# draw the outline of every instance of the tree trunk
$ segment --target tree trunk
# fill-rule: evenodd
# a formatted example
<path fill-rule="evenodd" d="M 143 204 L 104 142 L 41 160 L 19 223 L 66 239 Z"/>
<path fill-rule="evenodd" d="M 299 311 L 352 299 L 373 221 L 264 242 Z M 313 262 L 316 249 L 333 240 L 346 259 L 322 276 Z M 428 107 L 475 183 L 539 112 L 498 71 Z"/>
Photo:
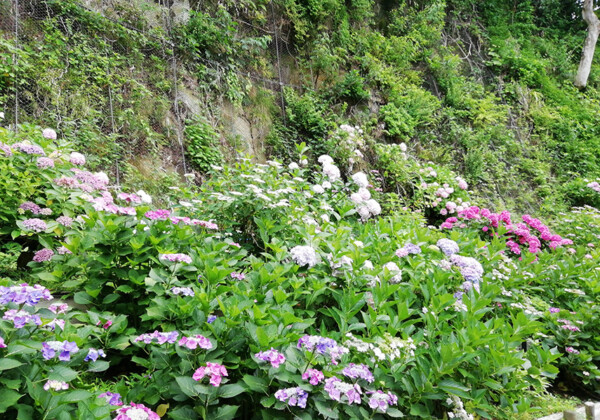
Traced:
<path fill-rule="evenodd" d="M 575 86 L 582 88 L 586 87 L 588 78 L 590 73 L 595 49 L 598 38 L 600 34 L 600 21 L 594 11 L 593 0 L 585 0 L 583 4 L 583 18 L 588 25 L 588 31 L 582 52 L 582 56 L 577 74 L 574 82 Z"/>

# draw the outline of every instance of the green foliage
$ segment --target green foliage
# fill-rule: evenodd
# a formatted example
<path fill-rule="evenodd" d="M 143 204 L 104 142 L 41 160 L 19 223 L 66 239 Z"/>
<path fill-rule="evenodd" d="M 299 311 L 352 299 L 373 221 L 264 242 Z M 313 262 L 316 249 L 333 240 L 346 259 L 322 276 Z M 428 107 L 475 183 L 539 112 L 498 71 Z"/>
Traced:
<path fill-rule="evenodd" d="M 205 173 L 210 171 L 212 165 L 219 165 L 223 159 L 219 146 L 218 139 L 218 134 L 208 121 L 199 118 L 193 121 L 189 121 L 186 125 L 185 131 L 187 147 L 187 153 L 190 160 L 200 171 Z"/>

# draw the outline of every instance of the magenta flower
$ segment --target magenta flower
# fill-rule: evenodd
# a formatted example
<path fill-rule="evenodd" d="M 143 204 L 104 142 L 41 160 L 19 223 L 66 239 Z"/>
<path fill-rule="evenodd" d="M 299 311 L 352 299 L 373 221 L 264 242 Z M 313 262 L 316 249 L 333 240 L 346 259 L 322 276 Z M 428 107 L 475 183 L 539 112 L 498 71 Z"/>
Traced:
<path fill-rule="evenodd" d="M 194 219 L 192 220 L 192 224 L 197 225 L 199 225 L 207 229 L 212 230 L 218 230 L 218 225 L 214 223 L 209 221 L 206 221 Z"/>
<path fill-rule="evenodd" d="M 4 338 L 0 336 L 0 348 L 5 348 L 8 346 L 5 343 Z"/>
<path fill-rule="evenodd" d="M 116 410 L 117 415 L 113 420 L 161 420 L 157 413 L 154 412 L 142 404 L 129 403 L 131 404 L 120 408 Z"/>
<path fill-rule="evenodd" d="M 565 350 L 567 353 L 575 354 L 576 355 L 581 353 L 579 351 L 572 347 L 566 347 Z"/>
<path fill-rule="evenodd" d="M 207 350 L 213 348 L 212 344 L 209 339 L 201 335 L 196 335 L 189 337 L 183 337 L 179 340 L 178 345 L 183 347 L 184 346 L 192 350 L 198 347 Z"/>
<path fill-rule="evenodd" d="M 146 212 L 144 216 L 149 219 L 154 220 L 166 220 L 168 219 L 171 212 L 168 210 L 161 209 L 157 210 L 151 211 Z"/>
<path fill-rule="evenodd" d="M 559 313 L 560 311 L 560 309 L 555 307 L 551 307 L 550 306 L 549 311 L 551 314 L 555 313 Z"/>
<path fill-rule="evenodd" d="M 257 353 L 256 352 L 255 357 L 263 361 L 271 362 L 272 367 L 277 368 L 282 364 L 285 363 L 286 359 L 284 355 L 273 348 L 269 349 L 271 350 Z"/>
<path fill-rule="evenodd" d="M 223 377 L 228 375 L 226 368 L 222 365 L 215 363 L 208 362 L 206 367 L 201 367 L 196 370 L 192 377 L 195 381 L 200 381 L 206 376 L 210 376 L 209 384 L 216 387 L 220 385 Z"/>
<path fill-rule="evenodd" d="M 316 369 L 308 369 L 303 373 L 302 377 L 303 381 L 308 379 L 310 384 L 313 385 L 317 385 L 322 381 L 324 380 L 324 374 L 320 371 Z"/>
<path fill-rule="evenodd" d="M 233 279 L 238 280 L 240 281 L 245 279 L 245 274 L 243 273 L 233 272 L 230 274 Z"/>

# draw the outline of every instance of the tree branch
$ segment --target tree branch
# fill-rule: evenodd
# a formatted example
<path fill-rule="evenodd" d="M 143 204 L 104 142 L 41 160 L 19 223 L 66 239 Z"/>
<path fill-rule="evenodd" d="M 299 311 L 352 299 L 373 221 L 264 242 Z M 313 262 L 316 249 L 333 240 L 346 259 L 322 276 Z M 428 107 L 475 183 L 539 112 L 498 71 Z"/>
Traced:
<path fill-rule="evenodd" d="M 594 0 L 584 0 L 582 11 L 583 19 L 588 25 L 593 26 L 600 24 L 600 21 L 594 11 Z"/>

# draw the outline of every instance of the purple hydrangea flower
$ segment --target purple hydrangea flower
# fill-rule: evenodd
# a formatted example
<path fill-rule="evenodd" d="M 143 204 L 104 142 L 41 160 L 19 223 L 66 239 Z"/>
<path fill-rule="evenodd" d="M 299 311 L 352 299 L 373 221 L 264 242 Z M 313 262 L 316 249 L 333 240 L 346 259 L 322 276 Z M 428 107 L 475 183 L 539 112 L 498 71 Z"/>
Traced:
<path fill-rule="evenodd" d="M 143 334 L 134 339 L 134 342 L 142 341 L 146 344 L 152 343 L 155 339 L 158 344 L 171 343 L 175 343 L 179 334 L 177 331 L 167 332 L 162 332 L 154 331 L 153 333 L 149 333 Z"/>
<path fill-rule="evenodd" d="M 271 350 L 260 352 L 255 354 L 255 357 L 261 360 L 270 362 L 273 368 L 278 368 L 281 364 L 285 363 L 286 359 L 284 355 L 273 348 L 269 349 Z"/>
<path fill-rule="evenodd" d="M 393 405 L 397 405 L 398 397 L 394 394 L 390 392 L 386 393 L 380 390 L 376 390 L 378 391 L 368 392 L 372 395 L 369 399 L 369 406 L 373 409 L 385 413 L 389 407 Z"/>
<path fill-rule="evenodd" d="M 103 357 L 101 358 L 107 357 L 105 353 L 102 349 L 98 349 L 90 348 L 87 355 L 84 360 L 85 362 L 90 361 L 90 360 L 95 362 L 98 358 L 99 357 Z"/>
<path fill-rule="evenodd" d="M 19 142 L 12 145 L 13 150 L 18 150 L 24 153 L 32 155 L 43 155 L 45 154 L 42 148 L 39 146 L 28 143 L 23 142 Z"/>
<path fill-rule="evenodd" d="M 121 400 L 121 396 L 119 393 L 105 392 L 98 396 L 98 398 L 105 398 L 106 402 L 111 405 L 116 406 L 120 406 L 124 404 Z"/>
<path fill-rule="evenodd" d="M 19 206 L 19 209 L 23 210 L 24 212 L 29 211 L 33 214 L 36 215 L 40 213 L 41 209 L 41 207 L 33 202 L 28 201 L 23 203 Z"/>
<path fill-rule="evenodd" d="M 446 256 L 450 256 L 459 252 L 459 248 L 458 244 L 454 241 L 446 238 L 440 238 L 442 239 L 438 240 L 436 244 L 440 249 Z"/>
<path fill-rule="evenodd" d="M 1 142 L 0 143 L 0 151 L 3 152 L 6 157 L 10 157 L 14 154 L 13 153 L 10 147 L 7 145 Z"/>
<path fill-rule="evenodd" d="M 297 347 L 300 349 L 304 348 L 306 350 L 310 352 L 315 351 L 321 355 L 331 357 L 331 364 L 337 365 L 338 361 L 342 356 L 344 354 L 348 353 L 348 348 L 338 345 L 336 341 L 326 337 L 305 335 L 299 339 Z"/>
<path fill-rule="evenodd" d="M 26 229 L 31 230 L 36 232 L 40 232 L 44 231 L 48 228 L 47 227 L 46 223 L 42 220 L 38 218 L 30 218 L 32 219 L 27 219 L 23 221 L 23 225 Z"/>
<path fill-rule="evenodd" d="M 24 327 L 29 324 L 40 325 L 42 324 L 42 322 L 39 315 L 31 314 L 25 311 L 21 310 L 12 309 L 5 312 L 3 316 L 3 319 L 13 322 L 14 328 L 19 329 Z"/>
<path fill-rule="evenodd" d="M 278 390 L 275 394 L 275 398 L 283 402 L 287 402 L 289 406 L 297 406 L 301 408 L 306 408 L 306 405 L 308 397 L 308 393 L 299 387 L 290 388 L 282 389 Z"/>
<path fill-rule="evenodd" d="M 478 261 L 471 257 L 467 257 L 461 256 L 457 254 L 453 254 L 450 258 L 451 262 L 459 268 L 465 280 L 470 281 L 474 283 L 480 281 L 483 275 L 484 271 L 482 265 Z"/>
<path fill-rule="evenodd" d="M 327 379 L 325 382 L 324 390 L 328 392 L 329 396 L 334 400 L 340 402 L 344 395 L 347 399 L 349 404 L 355 403 L 360 405 L 362 390 L 358 384 L 352 384 L 346 383 L 334 376 Z"/>
<path fill-rule="evenodd" d="M 361 364 L 357 364 L 351 363 L 342 370 L 342 374 L 349 378 L 354 379 L 360 378 L 370 383 L 374 382 L 374 377 L 367 365 Z"/>
<path fill-rule="evenodd" d="M 66 340 L 62 342 L 58 341 L 50 341 L 42 343 L 42 355 L 45 360 L 53 359 L 58 353 L 59 360 L 64 361 L 69 361 L 72 354 L 78 353 L 79 349 L 75 342 L 70 342 Z"/>
<path fill-rule="evenodd" d="M 52 168 L 56 165 L 53 159 L 45 157 L 38 158 L 36 165 L 37 163 L 38 168 L 43 169 Z"/>
<path fill-rule="evenodd" d="M 118 393 L 106 392 L 99 394 L 98 398 L 105 398 L 108 404 L 112 405 L 113 406 L 120 406 L 124 404 L 121 400 L 121 395 Z"/>
<path fill-rule="evenodd" d="M 56 222 L 63 226 L 67 227 L 71 227 L 71 226 L 73 222 L 73 218 L 64 215 L 59 217 L 56 220 Z"/>
<path fill-rule="evenodd" d="M 54 256 L 54 252 L 51 249 L 45 248 L 38 251 L 34 254 L 33 261 L 36 262 L 43 262 L 48 261 Z"/>
<path fill-rule="evenodd" d="M 0 336 L 0 348 L 5 348 L 8 346 L 5 343 L 4 338 Z"/>
<path fill-rule="evenodd" d="M 9 303 L 24 304 L 30 306 L 34 306 L 41 300 L 52 300 L 53 298 L 48 289 L 40 285 L 30 286 L 26 283 L 16 286 L 4 287 L 6 286 L 0 286 L 0 305 L 5 305 Z"/>
<path fill-rule="evenodd" d="M 85 156 L 80 153 L 76 152 L 72 152 L 69 158 L 69 162 L 75 165 L 81 166 L 85 165 L 86 161 Z"/>
<path fill-rule="evenodd" d="M 245 279 L 245 275 L 246 274 L 242 273 L 233 272 L 230 274 L 233 279 L 238 280 L 240 281 Z"/>
<path fill-rule="evenodd" d="M 217 319 L 217 316 L 213 315 L 209 315 L 207 319 L 207 323 L 211 324 L 212 323 Z"/>
<path fill-rule="evenodd" d="M 560 309 L 558 308 L 552 307 L 548 309 L 551 314 L 555 313 L 559 313 L 560 311 Z"/>

